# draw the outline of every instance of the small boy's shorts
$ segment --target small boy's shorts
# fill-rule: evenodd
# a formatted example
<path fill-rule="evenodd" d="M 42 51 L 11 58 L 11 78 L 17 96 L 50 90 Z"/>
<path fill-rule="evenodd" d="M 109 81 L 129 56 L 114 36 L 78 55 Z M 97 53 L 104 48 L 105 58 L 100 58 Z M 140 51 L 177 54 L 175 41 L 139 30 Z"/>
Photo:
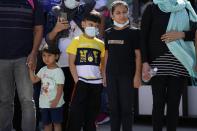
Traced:
<path fill-rule="evenodd" d="M 64 117 L 63 112 L 63 107 L 59 107 L 57 108 L 42 108 L 41 111 L 41 118 L 43 125 L 47 125 L 53 123 L 62 123 L 64 118 L 63 115 Z"/>

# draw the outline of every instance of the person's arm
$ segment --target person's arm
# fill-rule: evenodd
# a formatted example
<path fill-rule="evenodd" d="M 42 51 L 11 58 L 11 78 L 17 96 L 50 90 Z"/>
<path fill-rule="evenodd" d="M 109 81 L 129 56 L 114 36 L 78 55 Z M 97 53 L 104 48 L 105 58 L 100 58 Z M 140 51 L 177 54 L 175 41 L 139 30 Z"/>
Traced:
<path fill-rule="evenodd" d="M 36 61 L 38 50 L 42 40 L 43 34 L 43 26 L 41 25 L 36 25 L 38 26 L 34 26 L 34 35 L 33 42 L 33 46 L 32 50 L 27 59 L 27 61 L 28 67 L 34 70 L 35 70 L 37 62 Z"/>
<path fill-rule="evenodd" d="M 164 34 L 161 36 L 161 40 L 166 42 L 167 43 L 171 42 L 172 41 L 179 40 L 177 39 L 182 39 L 186 41 L 193 41 L 195 37 L 195 31 L 193 30 L 185 32 L 184 31 L 182 32 L 174 31 L 168 32 Z"/>
<path fill-rule="evenodd" d="M 32 82 L 32 83 L 36 83 L 40 81 L 41 79 L 37 76 L 36 76 L 34 71 L 30 69 L 29 70 L 29 75 Z"/>
<path fill-rule="evenodd" d="M 184 33 L 184 39 L 183 37 L 184 41 L 194 41 L 195 37 L 195 34 L 196 30 L 194 29 L 192 29 L 188 31 L 183 31 Z"/>
<path fill-rule="evenodd" d="M 153 6 L 152 4 L 148 6 L 144 12 L 144 14 L 142 16 L 141 25 L 140 40 L 141 54 L 142 58 L 142 62 L 144 63 L 148 62 L 148 48 L 149 36 L 151 28 L 152 18 L 152 10 Z"/>
<path fill-rule="evenodd" d="M 153 4 L 149 4 L 151 5 L 147 6 L 146 10 L 145 10 L 143 15 L 142 18 L 141 25 L 140 42 L 141 56 L 142 60 L 141 58 L 143 64 L 142 67 L 142 72 L 143 76 L 141 76 L 145 79 L 149 79 L 150 77 L 149 73 L 150 69 L 150 67 L 148 61 L 148 52 L 149 36 L 151 28 L 152 18 L 152 9 L 154 5 Z"/>
<path fill-rule="evenodd" d="M 54 43 L 54 41 L 55 41 L 58 34 L 59 33 L 64 30 L 68 29 L 69 27 L 68 21 L 62 20 L 60 20 L 59 16 L 58 18 L 55 26 L 52 30 L 52 31 L 47 34 L 46 39 L 47 43 Z"/>
<path fill-rule="evenodd" d="M 105 50 L 105 55 L 103 61 L 102 75 L 103 79 L 103 86 L 106 87 L 107 86 L 106 79 L 106 68 L 108 57 L 108 50 Z"/>
<path fill-rule="evenodd" d="M 134 78 L 134 86 L 135 88 L 139 88 L 141 85 L 141 72 L 142 66 L 141 62 L 142 64 L 141 59 L 141 54 L 139 49 L 136 49 L 135 52 L 135 60 L 136 66 L 135 64 L 136 68 Z"/>
<path fill-rule="evenodd" d="M 57 87 L 57 93 L 55 99 L 54 99 L 51 101 L 49 102 L 51 103 L 50 107 L 53 108 L 57 107 L 58 104 L 63 92 L 63 89 L 64 85 L 62 84 L 58 84 Z"/>
<path fill-rule="evenodd" d="M 69 57 L 69 67 L 72 75 L 75 82 L 76 84 L 78 81 L 78 76 L 76 67 L 75 63 L 76 55 L 70 54 L 69 55 L 68 59 Z"/>
<path fill-rule="evenodd" d="M 94 0 L 84 0 L 85 5 L 84 3 L 85 14 L 86 14 L 92 11 L 96 3 L 96 1 Z"/>
<path fill-rule="evenodd" d="M 44 16 L 43 11 L 37 0 L 34 1 L 35 7 L 33 17 L 35 19 L 31 20 L 33 21 L 33 47 L 30 54 L 29 55 L 27 59 L 27 61 L 28 67 L 34 70 L 35 70 L 37 62 L 36 60 L 39 47 L 41 43 L 43 36 L 43 30 L 44 18 L 43 20 Z"/>
<path fill-rule="evenodd" d="M 172 42 L 170 41 L 174 41 L 178 39 L 183 39 L 185 37 L 185 33 L 183 32 L 178 32 L 175 31 L 171 32 L 167 32 L 161 36 L 161 40 L 167 43 Z"/>
<path fill-rule="evenodd" d="M 107 69 L 106 65 L 107 67 L 108 55 L 108 51 L 109 47 L 108 42 L 108 32 L 106 29 L 104 36 L 104 37 L 105 51 L 103 63 L 102 73 L 103 81 L 103 86 L 106 87 L 107 87 L 106 76 L 106 67 Z"/>

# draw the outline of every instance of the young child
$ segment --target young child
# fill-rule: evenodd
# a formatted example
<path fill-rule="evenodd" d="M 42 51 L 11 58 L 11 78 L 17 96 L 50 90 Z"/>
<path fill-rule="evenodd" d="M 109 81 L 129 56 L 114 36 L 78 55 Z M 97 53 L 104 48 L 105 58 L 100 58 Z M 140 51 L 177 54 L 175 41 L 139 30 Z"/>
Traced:
<path fill-rule="evenodd" d="M 122 123 L 122 131 L 132 131 L 132 106 L 133 100 L 132 95 L 133 91 L 132 87 L 138 88 L 141 84 L 141 59 L 139 47 L 139 31 L 136 29 L 130 28 L 128 16 L 128 6 L 126 2 L 122 1 L 116 1 L 112 3 L 111 11 L 112 19 L 115 25 L 107 30 L 106 29 L 105 38 L 106 53 L 105 58 L 105 67 L 104 84 L 105 85 L 107 86 L 109 93 L 110 118 L 111 122 L 111 131 L 119 131 Z M 106 85 L 105 81 L 106 79 L 107 85 Z"/>
<path fill-rule="evenodd" d="M 101 21 L 100 13 L 93 11 L 83 17 L 82 26 L 84 29 L 84 33 L 77 37 L 76 36 L 66 50 L 69 55 L 69 66 L 73 77 L 76 84 L 76 88 L 74 89 L 73 96 L 70 109 L 68 123 L 68 131 L 80 131 L 82 126 L 85 131 L 96 131 L 95 122 L 97 114 L 99 113 L 101 97 L 102 85 L 102 77 L 100 67 L 101 63 L 104 59 L 104 51 L 105 53 L 104 43 L 100 40 L 95 37 L 98 33 L 98 28 Z"/>
<path fill-rule="evenodd" d="M 44 127 L 44 131 L 50 131 L 53 129 L 52 126 L 54 126 L 54 130 L 55 131 L 61 131 L 61 124 L 63 120 L 63 106 L 64 102 L 63 97 L 63 87 L 65 78 L 62 69 L 57 66 L 56 62 L 59 58 L 60 52 L 57 46 L 55 45 L 47 45 L 42 51 L 42 57 L 43 61 L 46 65 L 45 67 L 41 68 L 39 72 L 35 75 L 33 70 L 30 70 L 30 77 L 33 83 L 35 83 L 41 81 L 42 85 L 41 86 L 41 91 L 39 101 L 39 105 L 41 112 L 42 124 L 43 122 Z"/>

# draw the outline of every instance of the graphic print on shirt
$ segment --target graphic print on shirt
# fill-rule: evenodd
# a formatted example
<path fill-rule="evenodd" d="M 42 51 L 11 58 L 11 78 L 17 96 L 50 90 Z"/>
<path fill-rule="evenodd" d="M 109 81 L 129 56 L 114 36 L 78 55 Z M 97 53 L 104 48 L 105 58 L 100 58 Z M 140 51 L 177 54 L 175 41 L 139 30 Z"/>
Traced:
<path fill-rule="evenodd" d="M 92 65 L 99 66 L 101 60 L 100 59 L 101 51 L 96 49 L 88 48 L 78 48 L 77 50 L 77 54 L 75 64 L 78 65 Z"/>
<path fill-rule="evenodd" d="M 40 92 L 41 95 L 48 96 L 49 98 L 50 94 L 50 92 L 52 89 L 53 91 L 56 86 L 56 83 L 55 83 L 54 79 L 49 77 L 48 74 L 44 74 L 43 77 L 41 89 L 41 94 Z"/>
<path fill-rule="evenodd" d="M 119 44 L 117 45 L 121 44 L 121 45 L 125 43 L 124 40 L 108 40 L 108 44 Z"/>

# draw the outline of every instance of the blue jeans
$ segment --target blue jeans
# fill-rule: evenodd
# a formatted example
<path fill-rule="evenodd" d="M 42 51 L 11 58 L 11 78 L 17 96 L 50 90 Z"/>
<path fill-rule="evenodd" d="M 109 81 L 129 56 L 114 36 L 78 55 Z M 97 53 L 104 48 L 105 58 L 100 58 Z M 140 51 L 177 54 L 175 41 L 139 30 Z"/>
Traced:
<path fill-rule="evenodd" d="M 35 108 L 33 98 L 33 88 L 32 83 L 29 78 L 28 68 L 26 65 L 26 59 L 28 58 L 18 58 L 20 59 L 6 60 L 0 60 L 0 131 L 11 131 L 12 129 L 12 122 L 14 110 L 14 103 L 15 87 L 17 90 L 22 110 L 22 130 L 25 131 L 35 131 Z"/>

